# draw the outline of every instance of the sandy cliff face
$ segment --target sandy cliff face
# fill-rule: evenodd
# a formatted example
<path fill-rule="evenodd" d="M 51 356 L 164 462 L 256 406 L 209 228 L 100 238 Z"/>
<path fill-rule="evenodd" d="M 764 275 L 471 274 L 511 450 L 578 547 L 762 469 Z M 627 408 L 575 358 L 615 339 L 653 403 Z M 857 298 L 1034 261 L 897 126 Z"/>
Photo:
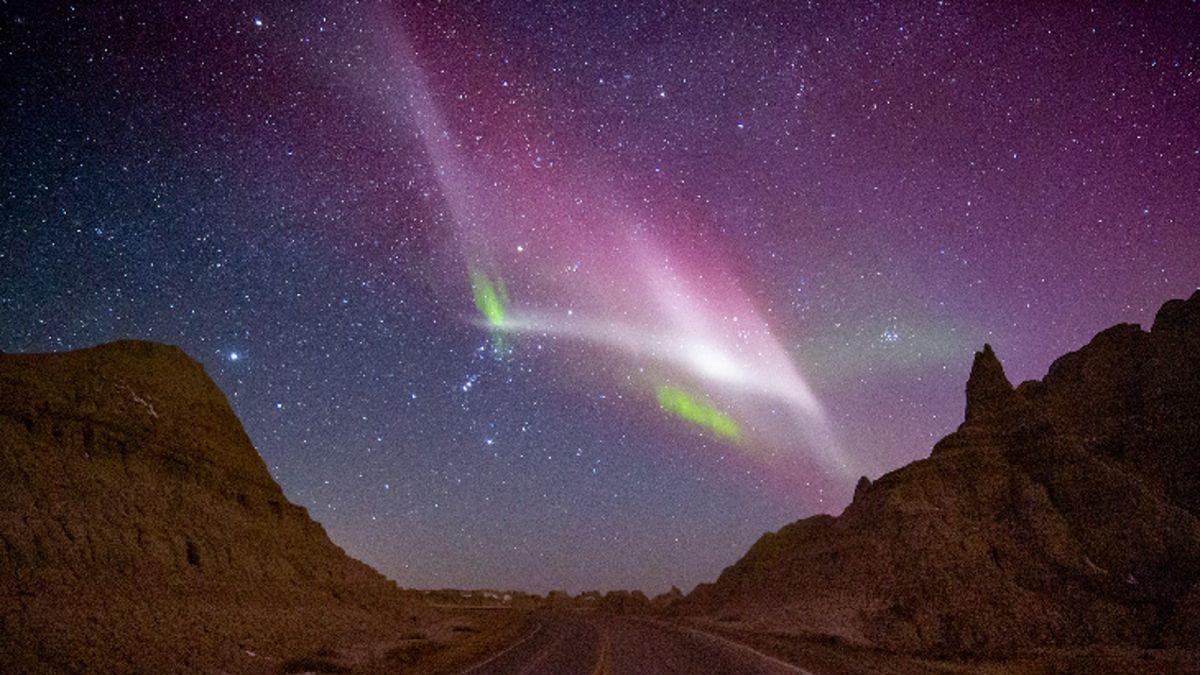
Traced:
<path fill-rule="evenodd" d="M 1099 334 L 1085 348 L 1056 360 L 1044 379 L 1012 387 L 990 346 L 977 354 L 968 383 L 965 423 L 935 446 L 931 456 L 870 482 L 863 478 L 843 515 L 811 517 L 764 536 L 714 584 L 701 586 L 687 600 L 692 611 L 740 619 L 768 627 L 828 633 L 854 641 L 903 651 L 999 653 L 1044 645 L 1118 644 L 1148 646 L 1200 644 L 1200 290 L 1187 301 L 1174 300 L 1162 307 L 1149 333 L 1133 325 L 1118 325 Z"/>
<path fill-rule="evenodd" d="M 284 656 L 403 626 L 413 620 L 391 582 L 343 553 L 301 507 L 289 503 L 257 454 L 224 397 L 199 365 L 176 348 L 143 342 L 120 342 L 78 352 L 34 355 L 0 355 L 0 662 L 6 671 L 49 668 L 118 671 L 273 670 Z"/>

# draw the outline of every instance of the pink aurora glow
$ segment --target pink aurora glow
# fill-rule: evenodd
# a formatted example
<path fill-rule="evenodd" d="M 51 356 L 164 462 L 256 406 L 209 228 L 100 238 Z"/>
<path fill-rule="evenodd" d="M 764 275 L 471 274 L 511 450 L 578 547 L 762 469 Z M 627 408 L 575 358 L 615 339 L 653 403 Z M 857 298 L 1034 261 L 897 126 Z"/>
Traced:
<path fill-rule="evenodd" d="M 393 31 L 387 51 L 401 83 L 391 104 L 408 119 L 424 145 L 455 228 L 455 238 L 466 267 L 504 282 L 512 299 L 501 328 L 519 344 L 522 335 L 558 336 L 574 343 L 576 350 L 601 350 L 620 364 L 617 385 L 628 390 L 628 397 L 653 408 L 658 384 L 681 386 L 735 419 L 745 436 L 737 446 L 752 460 L 802 469 L 815 465 L 832 474 L 848 475 L 863 471 L 842 452 L 816 394 L 806 382 L 784 344 L 713 243 L 698 235 L 694 215 L 657 208 L 652 200 L 631 201 L 603 169 L 603 163 L 576 144 L 567 153 L 559 142 L 535 136 L 525 127 L 519 101 L 480 97 L 470 105 L 489 106 L 489 120 L 498 117 L 493 107 L 507 108 L 506 124 L 479 128 L 464 114 L 452 122 L 435 101 L 428 69 L 399 29 Z M 663 423 L 681 424 L 664 415 Z"/>

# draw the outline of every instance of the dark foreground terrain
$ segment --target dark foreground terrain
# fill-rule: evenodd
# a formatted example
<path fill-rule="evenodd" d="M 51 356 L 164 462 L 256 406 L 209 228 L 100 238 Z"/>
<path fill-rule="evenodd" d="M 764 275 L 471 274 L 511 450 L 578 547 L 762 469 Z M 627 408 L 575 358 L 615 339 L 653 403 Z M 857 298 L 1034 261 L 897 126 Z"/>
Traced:
<path fill-rule="evenodd" d="M 1187 300 L 1170 300 L 1160 309 L 1150 330 L 1126 323 L 1102 331 L 1087 345 L 1056 360 L 1042 380 L 1012 385 L 990 346 L 977 353 L 966 389 L 965 419 L 959 429 L 936 444 L 930 456 L 872 480 L 861 478 L 851 503 L 840 516 L 815 515 L 763 536 L 743 558 L 686 598 L 684 611 L 760 634 L 825 635 L 848 644 L 937 658 L 962 655 L 1002 659 L 1038 650 L 1191 650 L 1200 644 L 1200 290 Z"/>
<path fill-rule="evenodd" d="M 1160 650 L 1102 649 L 1080 650 L 1048 650 L 1011 657 L 986 659 L 926 658 L 851 645 L 824 636 L 757 633 L 704 621 L 582 612 L 540 612 L 528 617 L 520 637 L 481 660 L 454 671 L 465 675 L 640 675 L 714 673 L 733 675 L 809 674 L 882 675 L 990 675 L 1004 673 L 1035 675 L 1058 673 L 1194 673 L 1195 656 L 1186 649 Z"/>
<path fill-rule="evenodd" d="M 220 390 L 198 364 L 176 348 L 147 342 L 120 342 L 65 354 L 0 354 L 0 672 L 262 672 L 349 668 L 437 670 L 515 637 L 497 617 L 431 606 L 423 594 L 405 591 L 341 550 L 304 509 L 289 502 L 268 472 Z"/>
<path fill-rule="evenodd" d="M 707 672 L 737 674 L 803 673 L 802 669 L 747 647 L 711 634 L 648 618 L 607 615 L 587 615 L 559 613 L 537 616 L 522 638 L 494 656 L 464 671 L 464 675 L 497 675 L 520 672 L 532 675 L 547 675 L 567 673 L 636 673 L 648 675 Z"/>
<path fill-rule="evenodd" d="M 639 593 L 540 599 L 524 596 L 497 607 L 497 594 L 407 592 L 339 549 L 304 509 L 287 502 L 222 394 L 199 365 L 174 347 L 128 341 L 62 354 L 0 355 L 0 672 L 457 673 L 926 673 L 1200 673 L 1200 294 L 1164 304 L 1150 330 L 1119 324 L 1054 363 L 1044 379 L 1013 386 L 990 347 L 978 353 L 967 384 L 965 422 L 926 458 L 859 486 L 843 515 L 810 517 L 765 536 L 712 585 L 648 600 Z"/>

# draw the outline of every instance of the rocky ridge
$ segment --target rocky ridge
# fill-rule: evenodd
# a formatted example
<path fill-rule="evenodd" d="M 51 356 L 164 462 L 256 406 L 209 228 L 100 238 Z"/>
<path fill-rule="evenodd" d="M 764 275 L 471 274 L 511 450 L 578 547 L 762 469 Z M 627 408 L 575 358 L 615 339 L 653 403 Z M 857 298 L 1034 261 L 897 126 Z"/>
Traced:
<path fill-rule="evenodd" d="M 1200 293 L 1169 302 L 1160 308 L 1150 332 L 1126 323 L 1103 331 L 1082 349 L 1057 359 L 1043 379 L 1012 386 L 990 345 L 976 354 L 967 387 L 964 424 L 934 446 L 931 456 L 871 481 L 860 479 L 852 502 L 839 517 L 818 514 L 765 535 L 714 583 L 700 586 L 686 599 L 687 612 L 743 622 L 757 629 L 830 635 L 849 642 L 903 652 L 931 654 L 1007 654 L 1040 647 L 1105 645 L 1160 647 L 1200 645 Z"/>
<path fill-rule="evenodd" d="M 282 655 L 316 650 L 399 630 L 417 620 L 413 603 L 403 600 L 393 583 L 340 550 L 304 509 L 289 502 L 271 476 L 218 387 L 178 348 L 143 342 L 118 342 L 76 352 L 26 355 L 0 354 L 0 662 L 9 671 L 161 672 L 220 670 L 240 672 L 278 671 Z"/>

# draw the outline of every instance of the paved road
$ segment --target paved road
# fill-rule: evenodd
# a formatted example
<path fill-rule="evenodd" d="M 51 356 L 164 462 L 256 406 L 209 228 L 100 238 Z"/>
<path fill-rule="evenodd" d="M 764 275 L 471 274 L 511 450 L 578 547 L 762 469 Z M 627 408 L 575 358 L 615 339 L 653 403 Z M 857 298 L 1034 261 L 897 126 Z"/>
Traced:
<path fill-rule="evenodd" d="M 798 675 L 805 671 L 735 643 L 697 631 L 643 619 L 612 616 L 588 616 L 557 614 L 543 616 L 534 623 L 524 637 L 489 659 L 465 671 L 463 675 L 643 675 L 719 673 L 731 675 Z"/>

